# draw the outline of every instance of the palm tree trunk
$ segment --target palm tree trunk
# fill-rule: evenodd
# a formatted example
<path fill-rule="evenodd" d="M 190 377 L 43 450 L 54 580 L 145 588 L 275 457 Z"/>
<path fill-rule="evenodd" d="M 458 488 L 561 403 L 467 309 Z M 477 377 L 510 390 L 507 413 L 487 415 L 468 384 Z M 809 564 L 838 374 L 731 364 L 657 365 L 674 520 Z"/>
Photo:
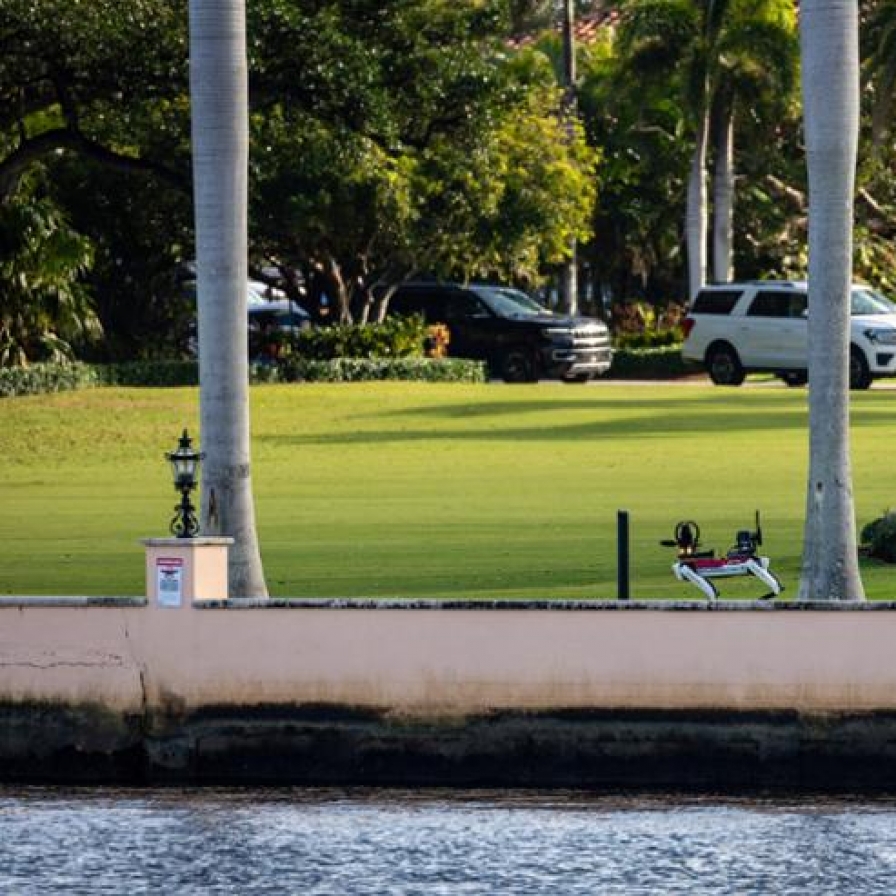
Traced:
<path fill-rule="evenodd" d="M 808 354 L 810 450 L 804 547 L 799 600 L 863 600 L 864 593 L 858 567 L 849 443 L 849 322 L 852 269 L 852 218 L 858 131 L 858 16 L 856 0 L 803 0 L 800 10 L 803 92 L 809 190 L 809 287 Z"/>
<path fill-rule="evenodd" d="M 726 108 L 719 119 L 716 134 L 715 166 L 713 186 L 713 280 L 717 283 L 726 283 L 733 280 L 733 246 L 734 176 L 733 147 L 734 135 L 734 117 L 732 108 Z"/>
<path fill-rule="evenodd" d="M 573 122 L 577 114 L 576 87 L 575 9 L 573 0 L 563 0 L 563 64 L 564 114 L 566 118 L 570 142 L 572 138 Z M 577 242 L 575 237 L 571 237 L 568 245 L 569 257 L 561 267 L 559 279 L 559 298 L 560 310 L 569 315 L 578 315 L 578 273 Z"/>
<path fill-rule="evenodd" d="M 250 473 L 250 452 L 247 336 L 247 207 L 248 107 L 244 0 L 190 0 L 191 97 L 199 336 L 201 439 L 205 457 L 202 480 L 202 531 L 209 535 L 233 536 L 229 567 L 229 589 L 233 597 L 267 597 L 258 545 Z"/>
<path fill-rule="evenodd" d="M 703 113 L 698 125 L 698 130 L 687 190 L 686 234 L 689 281 L 689 295 L 692 300 L 706 281 L 707 255 L 707 217 L 706 164 L 706 151 L 708 135 L 708 113 Z"/>

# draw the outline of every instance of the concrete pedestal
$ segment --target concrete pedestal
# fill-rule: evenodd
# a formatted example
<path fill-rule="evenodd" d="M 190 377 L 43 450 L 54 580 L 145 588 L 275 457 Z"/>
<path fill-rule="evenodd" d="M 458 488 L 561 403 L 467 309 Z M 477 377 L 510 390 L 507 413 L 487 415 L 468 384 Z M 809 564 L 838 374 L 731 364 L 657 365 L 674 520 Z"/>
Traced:
<path fill-rule="evenodd" d="M 178 609 L 191 606 L 195 602 L 211 600 L 226 600 L 228 596 L 228 550 L 233 541 L 230 537 L 200 537 L 191 538 L 153 538 L 142 540 L 146 550 L 146 594 L 151 606 L 169 609 Z"/>

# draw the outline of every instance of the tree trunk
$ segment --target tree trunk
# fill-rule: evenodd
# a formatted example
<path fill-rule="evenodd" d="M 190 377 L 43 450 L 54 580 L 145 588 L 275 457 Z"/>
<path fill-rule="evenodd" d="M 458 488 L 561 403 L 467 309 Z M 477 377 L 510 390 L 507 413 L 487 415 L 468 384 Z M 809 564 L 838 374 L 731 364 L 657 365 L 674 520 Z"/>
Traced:
<path fill-rule="evenodd" d="M 708 113 L 704 113 L 700 119 L 689 178 L 687 195 L 686 232 L 689 284 L 689 295 L 692 300 L 706 281 L 707 229 L 706 162 L 706 150 L 708 131 Z"/>
<path fill-rule="evenodd" d="M 234 538 L 229 565 L 229 590 L 233 597 L 267 597 L 257 537 L 251 484 L 247 336 L 247 204 L 248 122 L 244 0 L 190 0 L 191 100 L 198 299 L 201 439 L 205 458 L 202 470 L 202 533 L 209 535 L 226 535 Z"/>
<path fill-rule="evenodd" d="M 330 259 L 329 264 L 329 268 L 332 281 L 336 295 L 340 316 L 340 323 L 345 324 L 349 324 L 353 323 L 353 317 L 351 305 L 351 295 L 348 282 L 346 282 L 342 267 L 335 259 Z"/>
<path fill-rule="evenodd" d="M 562 312 L 571 316 L 575 316 L 579 313 L 578 304 L 578 294 L 577 243 L 575 238 L 571 238 L 569 244 L 570 257 L 563 265 L 560 271 L 558 288 L 559 306 Z"/>
<path fill-rule="evenodd" d="M 858 16 L 856 0 L 802 0 L 800 11 L 803 93 L 809 191 L 809 278 L 808 355 L 810 450 L 800 600 L 863 600 L 864 596 L 858 565 L 849 445 L 849 376 L 850 290 L 852 275 L 852 220 L 858 129 Z"/>
<path fill-rule="evenodd" d="M 577 114 L 576 89 L 575 9 L 573 0 L 563 0 L 563 65 L 564 109 L 570 142 L 573 138 L 573 123 Z M 569 258 L 565 261 L 560 270 L 558 294 L 560 310 L 567 314 L 574 316 L 578 314 L 578 274 L 577 241 L 575 237 L 569 239 Z"/>
<path fill-rule="evenodd" d="M 716 143 L 713 200 L 713 280 L 717 283 L 726 283 L 733 280 L 732 245 L 734 202 L 734 165 L 733 156 L 734 122 L 733 109 L 727 107 L 719 118 L 716 134 Z"/>

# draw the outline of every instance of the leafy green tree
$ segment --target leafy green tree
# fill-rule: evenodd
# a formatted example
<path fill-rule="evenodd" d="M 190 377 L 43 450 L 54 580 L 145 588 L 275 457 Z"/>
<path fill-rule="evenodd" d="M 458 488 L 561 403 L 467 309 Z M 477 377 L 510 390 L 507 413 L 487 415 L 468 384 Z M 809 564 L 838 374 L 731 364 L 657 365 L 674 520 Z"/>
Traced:
<path fill-rule="evenodd" d="M 519 282 L 534 282 L 545 263 L 556 263 L 565 257 L 571 240 L 590 236 L 590 215 L 595 196 L 595 155 L 588 148 L 579 129 L 570 143 L 565 140 L 570 126 L 558 115 L 557 92 L 551 89 L 540 95 L 533 92 L 474 147 L 435 147 L 422 159 L 422 181 L 419 191 L 426 199 L 414 232 L 414 246 L 439 260 L 442 273 L 480 277 L 492 276 Z"/>
<path fill-rule="evenodd" d="M 342 317 L 361 319 L 371 311 L 369 286 L 424 271 L 455 277 L 506 276 L 535 282 L 541 266 L 559 261 L 558 247 L 570 233 L 586 234 L 593 192 L 593 156 L 579 135 L 565 144 L 556 114 L 556 81 L 542 53 L 509 53 L 507 4 L 501 0 L 449 4 L 435 0 L 400 0 L 386 5 L 370 0 L 258 0 L 249 6 L 251 258 L 258 269 L 271 262 L 292 276 L 299 267 L 308 282 L 326 288 Z M 140 0 L 128 5 L 105 0 L 0 0 L 0 97 L 0 192 L 13 193 L 19 178 L 43 165 L 49 194 L 93 245 L 94 270 L 81 276 L 92 289 L 108 336 L 101 351 L 112 357 L 166 353 L 177 349 L 188 310 L 173 278 L 176 258 L 192 258 L 187 71 L 186 4 L 181 0 Z M 531 166 L 525 129 L 532 129 Z"/>
<path fill-rule="evenodd" d="M 140 138 L 147 138 L 171 153 L 175 146 L 163 140 L 162 115 L 152 112 L 162 100 L 186 92 L 186 51 L 183 3 L 166 0 L 137 0 L 123 4 L 109 0 L 1 0 L 0 15 L 0 198 L 10 194 L 33 163 L 61 152 L 75 152 L 117 168 L 148 170 L 185 185 L 185 172 L 141 151 Z"/>
<path fill-rule="evenodd" d="M 713 184 L 713 244 L 712 260 L 713 280 L 725 283 L 733 278 L 733 240 L 735 173 L 735 129 L 769 134 L 768 122 L 779 122 L 791 115 L 798 70 L 798 56 L 796 26 L 792 4 L 781 0 L 752 0 L 731 11 L 728 26 L 718 48 L 717 84 L 713 100 L 714 177 Z"/>
<path fill-rule="evenodd" d="M 864 14 L 862 23 L 863 65 L 864 80 L 870 89 L 872 97 L 872 131 L 875 143 L 879 149 L 890 129 L 896 100 L 896 0 L 870 0 L 863 5 Z"/>
<path fill-rule="evenodd" d="M 58 361 L 72 358 L 74 346 L 96 340 L 103 332 L 88 296 L 78 279 L 91 262 L 91 251 L 88 242 L 71 229 L 60 210 L 36 188 L 34 176 L 19 181 L 17 190 L 0 204 L 0 367 L 23 366 L 36 361 Z"/>
<path fill-rule="evenodd" d="M 65 211 L 67 223 L 90 241 L 92 262 L 80 269 L 79 284 L 96 295 L 94 306 L 107 333 L 103 345 L 91 345 L 89 353 L 112 357 L 172 349 L 167 335 L 175 330 L 172 314 L 162 308 L 175 294 L 174 283 L 164 286 L 164 268 L 174 264 L 156 248 L 182 240 L 189 181 L 186 28 L 186 6 L 179 0 L 137 0 L 126 5 L 105 0 L 0 0 L 0 203 L 15 206 L 18 216 L 42 216 L 42 207 L 26 208 L 39 194 L 19 186 L 30 178 L 43 177 L 43 197 Z"/>
<path fill-rule="evenodd" d="M 690 294 L 694 294 L 706 280 L 708 206 L 706 177 L 713 109 L 718 115 L 717 185 L 719 192 L 718 273 L 726 279 L 730 266 L 730 199 L 733 181 L 733 118 L 738 94 L 753 95 L 771 80 L 765 74 L 775 66 L 775 81 L 785 85 L 792 78 L 795 56 L 793 7 L 787 0 L 627 0 L 623 3 L 619 37 L 622 55 L 629 60 L 632 71 L 649 78 L 674 79 L 679 87 L 694 139 L 687 193 L 686 229 Z"/>
<path fill-rule="evenodd" d="M 91 360 L 174 358 L 184 354 L 195 326 L 196 310 L 195 296 L 184 286 L 186 274 L 182 261 L 194 257 L 191 195 L 177 188 L 169 189 L 155 177 L 143 172 L 112 170 L 69 153 L 47 166 L 54 201 L 65 210 L 71 226 L 90 241 L 93 248 L 93 262 L 82 278 L 83 287 L 89 290 L 106 335 L 83 355 Z"/>
<path fill-rule="evenodd" d="M 579 110 L 590 144 L 601 152 L 599 200 L 595 207 L 592 241 L 580 253 L 590 269 L 595 291 L 610 300 L 644 297 L 656 301 L 679 299 L 687 293 L 681 251 L 682 224 L 680 210 L 685 198 L 685 178 L 690 152 L 684 133 L 684 115 L 676 92 L 651 80 L 634 81 L 629 75 L 626 61 L 620 57 L 610 31 L 580 54 L 581 80 L 578 91 Z"/>
<path fill-rule="evenodd" d="M 344 0 L 306 8 L 269 1 L 254 5 L 253 141 L 260 149 L 253 158 L 253 232 L 267 253 L 305 266 L 309 281 L 323 283 L 340 320 L 362 319 L 370 313 L 370 286 L 420 272 L 457 277 L 494 275 L 535 278 L 539 264 L 557 260 L 558 245 L 571 233 L 586 230 L 593 190 L 593 158 L 579 133 L 571 143 L 564 142 L 556 80 L 546 59 L 536 52 L 509 55 L 505 44 L 506 24 L 498 4 L 447 4 L 406 0 L 385 7 L 370 0 Z M 283 44 L 294 48 L 287 58 L 280 53 Z"/>

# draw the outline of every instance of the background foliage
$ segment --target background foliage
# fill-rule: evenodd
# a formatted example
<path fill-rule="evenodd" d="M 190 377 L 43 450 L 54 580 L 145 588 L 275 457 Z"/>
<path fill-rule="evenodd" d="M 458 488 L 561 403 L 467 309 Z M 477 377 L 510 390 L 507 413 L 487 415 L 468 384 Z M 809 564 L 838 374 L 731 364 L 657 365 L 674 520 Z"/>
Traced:
<path fill-rule="evenodd" d="M 422 273 L 451 278 L 493 278 L 548 292 L 573 237 L 578 241 L 585 310 L 603 315 L 610 304 L 638 300 L 664 307 L 685 297 L 683 236 L 684 196 L 693 139 L 694 111 L 684 78 L 682 30 L 655 28 L 637 78 L 619 33 L 629 9 L 679 9 L 678 22 L 693 22 L 698 0 L 660 0 L 575 4 L 580 21 L 594 24 L 578 46 L 577 123 L 564 118 L 559 5 L 545 0 L 395 0 L 257 0 L 247 5 L 251 96 L 251 264 L 255 276 L 278 285 L 320 317 L 327 297 L 327 321 L 358 322 L 378 317 L 373 287 Z M 0 0 L 0 365 L 76 357 L 99 361 L 173 358 L 184 355 L 195 310 L 183 283 L 183 264 L 193 257 L 189 140 L 187 0 Z M 790 0 L 716 4 L 738 27 L 714 32 L 724 53 L 706 59 L 721 98 L 744 97 L 736 112 L 734 262 L 738 278 L 805 275 L 806 199 L 795 63 L 762 29 L 776 15 L 793 17 Z M 864 112 L 856 229 L 856 277 L 896 291 L 894 145 L 889 135 L 896 67 L 893 0 L 870 0 L 862 5 Z M 766 61 L 744 51 L 736 35 L 749 34 Z"/>

